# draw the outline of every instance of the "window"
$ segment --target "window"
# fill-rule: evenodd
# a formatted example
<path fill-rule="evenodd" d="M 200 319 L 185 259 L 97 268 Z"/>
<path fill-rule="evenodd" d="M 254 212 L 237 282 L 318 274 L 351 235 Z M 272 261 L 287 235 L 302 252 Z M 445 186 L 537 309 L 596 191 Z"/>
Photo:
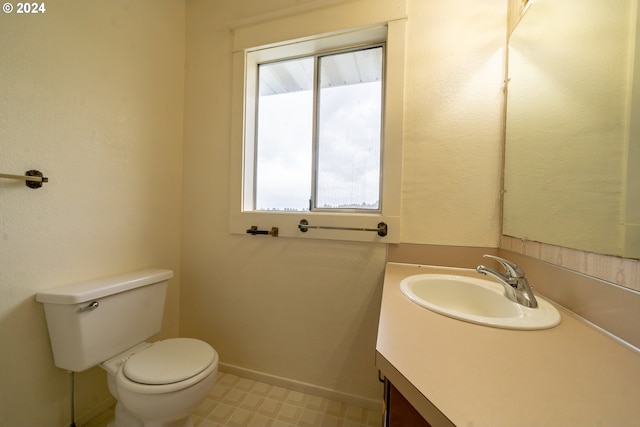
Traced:
<path fill-rule="evenodd" d="M 402 105 L 404 62 L 404 19 L 379 25 L 244 49 L 234 54 L 234 104 L 232 108 L 232 167 L 230 229 L 234 233 L 245 233 L 252 225 L 262 229 L 278 227 L 280 236 L 366 241 L 398 242 L 399 236 L 402 125 Z M 352 230 L 377 227 L 382 221 L 389 227 L 387 236 Z M 302 219 L 323 228 L 301 233 L 298 226 Z"/>
<path fill-rule="evenodd" d="M 255 143 L 256 147 L 254 198 L 253 211 L 290 211 L 347 210 L 380 212 L 381 133 L 383 56 L 383 45 L 377 45 L 349 50 L 259 64 L 258 69 L 256 129 Z"/>

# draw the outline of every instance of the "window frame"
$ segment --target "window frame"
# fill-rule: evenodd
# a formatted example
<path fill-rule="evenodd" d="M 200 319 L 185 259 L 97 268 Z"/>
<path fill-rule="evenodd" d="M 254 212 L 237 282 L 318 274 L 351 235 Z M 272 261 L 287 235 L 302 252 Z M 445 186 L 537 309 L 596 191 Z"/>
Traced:
<path fill-rule="evenodd" d="M 400 234 L 403 96 L 404 86 L 404 47 L 405 19 L 400 19 L 375 25 L 266 45 L 241 49 L 234 52 L 233 63 L 233 89 L 230 200 L 230 233 L 244 234 L 253 226 L 263 229 L 279 228 L 279 236 L 339 240 L 398 243 Z M 283 59 L 319 55 L 338 50 L 347 50 L 371 46 L 384 43 L 382 108 L 380 177 L 380 210 L 336 209 L 316 209 L 309 211 L 258 211 L 244 208 L 254 206 L 256 146 L 255 146 L 258 65 Z M 387 236 L 380 236 L 376 233 L 341 229 L 311 229 L 302 233 L 297 226 L 303 218 L 311 225 L 341 228 L 376 228 L 380 222 L 387 224 L 388 232 Z"/>

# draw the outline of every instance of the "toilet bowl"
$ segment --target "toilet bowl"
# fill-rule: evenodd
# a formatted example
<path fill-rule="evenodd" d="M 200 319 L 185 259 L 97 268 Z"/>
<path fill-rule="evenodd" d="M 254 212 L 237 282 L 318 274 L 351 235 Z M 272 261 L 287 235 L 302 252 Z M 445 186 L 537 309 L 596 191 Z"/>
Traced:
<path fill-rule="evenodd" d="M 79 373 L 99 364 L 107 373 L 109 390 L 117 400 L 114 420 L 110 427 L 193 427 L 190 414 L 204 399 L 213 386 L 218 366 L 218 354 L 208 343 L 192 338 L 173 338 L 153 343 L 144 342 L 150 337 L 160 332 L 168 280 L 173 277 L 173 271 L 152 268 L 68 285 L 37 293 L 36 300 L 43 303 L 56 367 Z"/>
<path fill-rule="evenodd" d="M 100 365 L 107 372 L 109 390 L 118 401 L 115 421 L 108 427 L 193 427 L 190 415 L 211 390 L 217 373 L 218 363 L 218 356 L 214 349 L 205 342 L 189 338 L 173 338 L 151 344 L 143 343 L 106 361 Z"/>

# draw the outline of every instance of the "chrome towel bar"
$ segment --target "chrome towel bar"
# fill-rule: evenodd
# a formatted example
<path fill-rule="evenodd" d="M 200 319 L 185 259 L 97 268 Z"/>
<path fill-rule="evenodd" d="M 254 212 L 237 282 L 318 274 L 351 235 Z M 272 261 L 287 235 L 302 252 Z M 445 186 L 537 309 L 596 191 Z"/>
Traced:
<path fill-rule="evenodd" d="M 43 176 L 42 172 L 35 170 L 30 170 L 24 173 L 26 175 L 0 174 L 0 178 L 8 179 L 21 180 L 25 181 L 26 186 L 33 189 L 42 187 L 43 183 L 48 182 L 48 178 Z"/>
<path fill-rule="evenodd" d="M 337 230 L 360 231 L 375 231 L 381 237 L 385 237 L 388 233 L 388 227 L 386 223 L 382 222 L 378 223 L 377 228 L 370 228 L 348 227 L 326 226 L 316 226 L 310 225 L 306 219 L 302 219 L 298 225 L 298 229 L 302 232 L 306 232 L 310 229 L 320 229 Z"/>

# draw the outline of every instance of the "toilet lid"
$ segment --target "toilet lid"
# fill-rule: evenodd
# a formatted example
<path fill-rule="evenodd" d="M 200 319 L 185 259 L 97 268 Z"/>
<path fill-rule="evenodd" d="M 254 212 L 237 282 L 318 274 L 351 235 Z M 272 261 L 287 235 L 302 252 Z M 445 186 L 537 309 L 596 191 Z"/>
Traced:
<path fill-rule="evenodd" d="M 157 342 L 145 350 L 132 356 L 124 362 L 123 371 L 124 375 L 130 380 L 138 383 L 155 385 L 176 383 L 185 380 L 198 374 L 207 368 L 213 361 L 215 357 L 215 351 L 211 346 L 202 341 L 190 338 L 174 338 Z"/>

